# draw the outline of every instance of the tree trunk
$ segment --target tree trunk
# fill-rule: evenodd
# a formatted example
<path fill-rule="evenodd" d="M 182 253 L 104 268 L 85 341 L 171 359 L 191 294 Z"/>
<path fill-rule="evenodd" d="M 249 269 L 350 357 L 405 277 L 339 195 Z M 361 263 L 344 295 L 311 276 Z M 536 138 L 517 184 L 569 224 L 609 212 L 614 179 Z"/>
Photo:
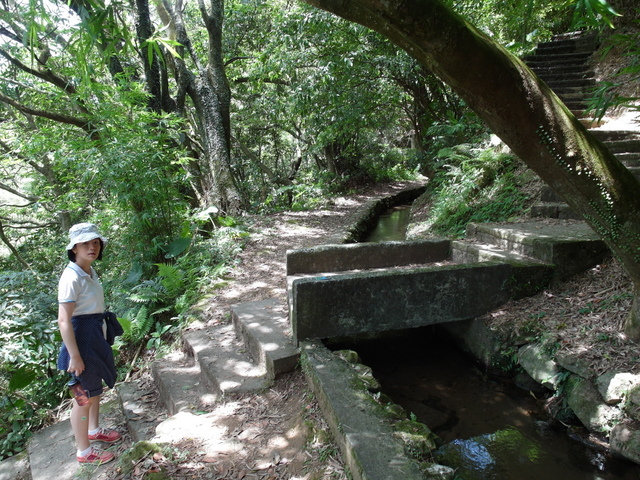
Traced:
<path fill-rule="evenodd" d="M 136 0 L 136 9 L 137 13 L 136 26 L 136 30 L 139 42 L 142 48 L 140 53 L 142 62 L 144 66 L 147 88 L 149 92 L 148 105 L 152 112 L 160 113 L 162 106 L 162 97 L 160 67 L 157 55 L 153 53 L 151 63 L 147 54 L 147 48 L 146 41 L 153 35 L 153 26 L 151 21 L 148 0 Z"/>
<path fill-rule="evenodd" d="M 625 328 L 628 334 L 640 340 L 638 297 L 640 289 L 640 183 L 568 110 L 550 89 L 523 63 L 437 0 L 304 0 L 309 3 L 371 28 L 386 36 L 446 82 L 528 166 L 565 199 L 603 239 L 631 277 L 635 288 L 636 299 Z"/>
<path fill-rule="evenodd" d="M 178 48 L 182 58 L 175 58 L 177 80 L 178 86 L 177 107 L 182 113 L 185 106 L 185 94 L 191 98 L 195 107 L 197 126 L 201 140 L 200 184 L 198 190 L 203 206 L 216 206 L 226 213 L 235 214 L 241 210 L 241 201 L 231 168 L 230 119 L 230 107 L 231 95 L 226 76 L 222 53 L 222 34 L 223 4 L 222 0 L 211 0 L 210 14 L 203 0 L 199 1 L 200 11 L 209 35 L 209 51 L 208 66 L 201 65 L 193 51 L 182 16 L 183 7 L 182 0 L 178 0 L 173 11 L 173 20 L 176 33 L 176 38 L 182 47 Z M 197 69 L 197 73 L 191 73 L 185 62 L 185 56 L 190 56 Z"/>

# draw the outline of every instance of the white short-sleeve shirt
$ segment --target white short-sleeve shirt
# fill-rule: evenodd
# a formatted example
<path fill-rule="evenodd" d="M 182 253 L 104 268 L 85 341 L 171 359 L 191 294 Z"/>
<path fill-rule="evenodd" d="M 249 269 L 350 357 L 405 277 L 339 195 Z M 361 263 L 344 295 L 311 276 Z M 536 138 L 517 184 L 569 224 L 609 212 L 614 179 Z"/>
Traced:
<path fill-rule="evenodd" d="M 102 286 L 94 269 L 91 266 L 91 275 L 87 274 L 83 269 L 73 262 L 69 262 L 62 274 L 59 281 L 58 292 L 58 303 L 64 303 L 75 302 L 74 316 L 79 315 L 101 313 L 105 312 L 104 294 Z"/>

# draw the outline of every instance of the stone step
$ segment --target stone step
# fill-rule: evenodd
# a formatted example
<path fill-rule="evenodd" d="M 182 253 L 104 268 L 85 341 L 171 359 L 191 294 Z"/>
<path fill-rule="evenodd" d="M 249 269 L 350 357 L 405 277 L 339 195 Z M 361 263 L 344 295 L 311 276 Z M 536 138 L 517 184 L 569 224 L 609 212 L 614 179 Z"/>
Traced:
<path fill-rule="evenodd" d="M 631 138 L 624 139 L 612 140 L 608 139 L 602 140 L 610 151 L 615 154 L 622 153 L 627 153 L 631 152 L 636 153 L 640 152 L 640 138 L 635 139 Z"/>
<path fill-rule="evenodd" d="M 183 332 L 184 351 L 156 361 L 152 365 L 153 378 L 161 399 L 170 415 L 205 410 L 228 395 L 254 392 L 264 390 L 279 375 L 293 370 L 298 366 L 299 354 L 286 333 L 288 322 L 286 306 L 275 298 L 236 305 L 231 308 L 232 322 L 202 329 Z M 131 412 L 131 416 L 135 416 L 134 409 L 130 406 L 124 409 Z"/>
<path fill-rule="evenodd" d="M 616 130 L 598 129 L 594 129 L 590 131 L 592 134 L 603 142 L 625 140 L 640 140 L 640 130 Z"/>
<path fill-rule="evenodd" d="M 29 468 L 29 460 L 27 451 L 20 452 L 21 453 L 0 461 L 0 480 L 30 480 L 31 476 Z"/>
<path fill-rule="evenodd" d="M 258 391 L 266 387 L 269 383 L 265 366 L 256 364 L 250 356 L 247 348 L 236 336 L 233 325 L 229 323 L 200 330 L 188 331 L 183 334 L 184 346 L 188 356 L 193 358 L 197 368 L 199 384 L 217 400 L 228 394 Z"/>
<path fill-rule="evenodd" d="M 247 348 L 254 361 L 263 366 L 266 371 L 267 378 L 274 379 L 284 373 L 292 371 L 297 367 L 299 359 L 299 350 L 292 344 L 287 307 L 280 300 L 272 298 L 264 300 L 234 305 L 231 310 L 232 320 L 236 334 Z"/>
<path fill-rule="evenodd" d="M 564 202 L 537 202 L 532 207 L 530 212 L 531 218 L 567 219 L 582 220 L 582 218 L 576 213 Z"/>
<path fill-rule="evenodd" d="M 578 73 L 583 75 L 588 74 L 590 76 L 595 76 L 592 67 L 586 63 L 579 63 L 574 65 L 568 66 L 565 64 L 549 64 L 529 65 L 532 70 L 539 76 L 562 74 L 567 74 Z"/>
<path fill-rule="evenodd" d="M 158 392 L 155 384 L 150 381 L 146 382 L 140 379 L 136 379 L 118 384 L 116 390 L 123 413 L 123 417 L 129 433 L 133 442 L 138 442 L 144 440 L 148 440 L 154 437 L 157 425 L 167 418 L 168 412 L 160 416 L 150 416 L 149 411 L 148 404 L 156 401 Z"/>
<path fill-rule="evenodd" d="M 524 59 L 528 65 L 538 67 L 557 65 L 582 65 L 587 63 L 593 52 L 586 52 L 584 53 L 566 53 L 538 55 L 529 56 Z"/>
<path fill-rule="evenodd" d="M 591 82 L 595 82 L 595 77 L 593 72 L 588 71 L 582 72 L 578 72 L 574 70 L 569 71 L 560 71 L 554 72 L 538 73 L 539 77 L 548 84 L 555 82 L 575 82 L 579 85 L 582 80 L 587 80 Z"/>
<path fill-rule="evenodd" d="M 458 264 L 496 261 L 511 263 L 518 263 L 522 264 L 526 263 L 537 264 L 543 263 L 536 259 L 528 258 L 518 253 L 505 250 L 493 244 L 486 244 L 462 240 L 455 240 L 451 242 L 451 260 Z"/>
<path fill-rule="evenodd" d="M 559 221 L 539 222 L 540 221 L 495 224 L 491 223 L 478 224 L 472 223 L 467 226 L 466 237 L 479 243 L 493 245 L 501 249 L 539 260 L 555 266 L 555 278 L 564 279 L 587 269 L 601 261 L 609 252 L 608 248 L 598 235 L 583 221 L 573 220 L 557 220 Z"/>
<path fill-rule="evenodd" d="M 204 385 L 202 381 L 200 366 L 195 362 L 193 358 L 183 354 L 175 354 L 159 360 L 154 361 L 151 368 L 154 381 L 160 397 L 169 414 L 174 415 L 179 412 L 203 410 L 207 405 L 215 403 L 220 397 L 221 392 L 216 388 L 211 394 Z"/>
<path fill-rule="evenodd" d="M 550 53 L 591 53 L 596 49 L 598 41 L 596 35 L 580 35 L 582 36 L 570 38 L 555 38 L 551 41 L 547 42 L 542 42 L 537 45 L 535 52 L 539 55 L 544 55 Z"/>
<path fill-rule="evenodd" d="M 640 167 L 640 151 L 636 152 L 615 153 L 615 155 L 627 168 L 631 170 Z"/>
<path fill-rule="evenodd" d="M 590 90 L 596 86 L 596 82 L 594 78 L 585 78 L 581 79 L 557 79 L 544 82 L 552 89 L 560 96 L 560 92 L 566 91 L 567 93 L 571 93 L 577 91 L 579 92 L 590 93 Z"/>

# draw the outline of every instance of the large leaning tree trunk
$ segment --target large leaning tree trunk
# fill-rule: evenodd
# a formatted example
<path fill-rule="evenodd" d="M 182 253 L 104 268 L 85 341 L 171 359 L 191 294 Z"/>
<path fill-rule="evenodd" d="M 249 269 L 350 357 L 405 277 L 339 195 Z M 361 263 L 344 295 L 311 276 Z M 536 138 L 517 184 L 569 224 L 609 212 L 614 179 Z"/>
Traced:
<path fill-rule="evenodd" d="M 519 60 L 437 0 L 304 0 L 308 3 L 370 28 L 387 37 L 450 85 L 487 124 L 516 154 L 566 201 L 602 238 L 620 261 L 633 282 L 635 295 L 632 308 L 625 325 L 625 333 L 636 340 L 640 339 L 640 183 L 571 113 L 549 88 Z"/>

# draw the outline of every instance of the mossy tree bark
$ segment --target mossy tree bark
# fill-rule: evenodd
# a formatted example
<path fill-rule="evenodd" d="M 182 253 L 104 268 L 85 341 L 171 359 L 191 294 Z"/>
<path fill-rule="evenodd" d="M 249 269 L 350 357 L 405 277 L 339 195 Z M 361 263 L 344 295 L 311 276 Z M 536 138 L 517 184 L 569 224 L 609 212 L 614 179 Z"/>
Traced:
<path fill-rule="evenodd" d="M 310 4 L 366 26 L 386 36 L 451 86 L 503 141 L 570 205 L 600 235 L 623 265 L 634 283 L 635 301 L 625 326 L 625 333 L 640 340 L 640 194 L 640 183 L 598 140 L 594 138 L 546 85 L 522 62 L 437 0 L 304 0 Z"/>

